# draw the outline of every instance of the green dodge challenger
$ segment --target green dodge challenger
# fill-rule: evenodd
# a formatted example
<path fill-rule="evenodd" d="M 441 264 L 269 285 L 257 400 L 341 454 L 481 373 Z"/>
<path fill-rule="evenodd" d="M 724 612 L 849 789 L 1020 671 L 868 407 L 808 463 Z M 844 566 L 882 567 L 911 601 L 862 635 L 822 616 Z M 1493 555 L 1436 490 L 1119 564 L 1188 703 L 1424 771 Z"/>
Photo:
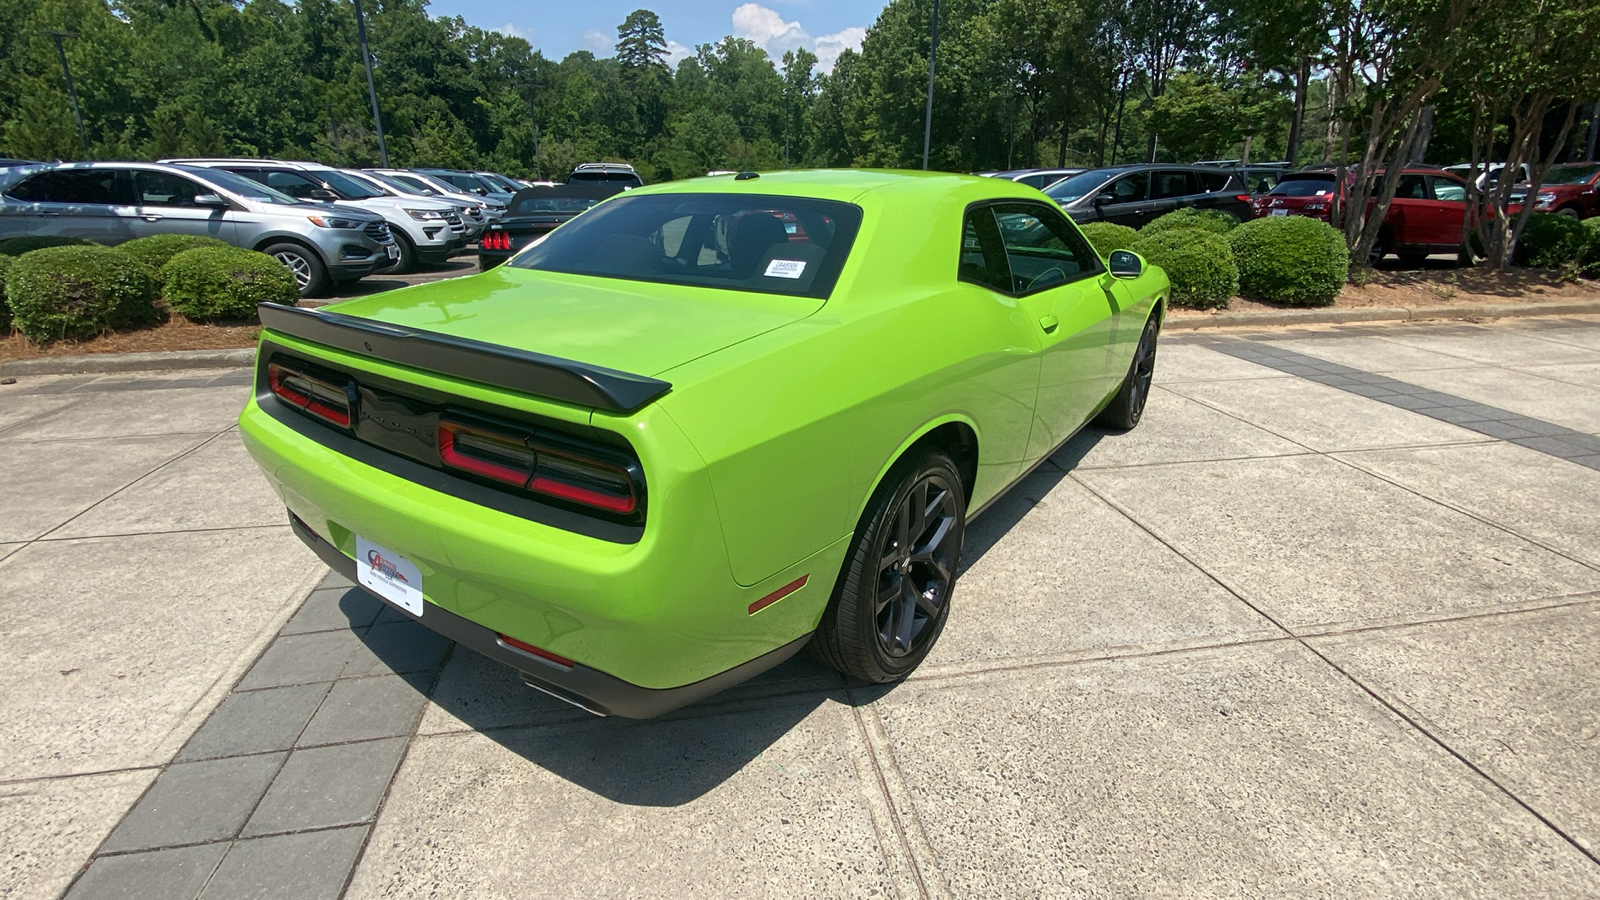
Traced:
<path fill-rule="evenodd" d="M 440 633 L 518 670 L 527 683 L 595 713 L 647 718 L 694 701 L 776 665 L 804 646 L 841 672 L 876 683 L 906 677 L 929 652 L 949 616 L 966 523 L 1090 420 L 1130 429 L 1144 410 L 1168 287 L 1166 275 L 1125 250 L 1102 260 L 1063 213 L 1034 189 L 1001 180 L 942 174 L 854 170 L 744 174 L 638 188 L 598 205 L 491 271 L 311 310 L 263 305 L 255 395 L 240 417 L 245 442 L 288 508 L 292 527 L 329 565 Z"/>

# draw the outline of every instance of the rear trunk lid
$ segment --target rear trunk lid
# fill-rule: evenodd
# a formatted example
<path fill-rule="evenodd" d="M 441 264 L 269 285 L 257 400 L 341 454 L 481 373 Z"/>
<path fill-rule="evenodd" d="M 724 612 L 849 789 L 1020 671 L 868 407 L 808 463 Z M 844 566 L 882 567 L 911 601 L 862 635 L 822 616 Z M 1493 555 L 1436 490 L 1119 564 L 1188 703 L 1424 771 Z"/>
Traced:
<path fill-rule="evenodd" d="M 568 360 L 640 376 L 651 376 L 814 314 L 825 301 L 808 298 L 543 272 L 501 266 L 477 276 L 445 280 L 331 305 L 326 311 Z"/>

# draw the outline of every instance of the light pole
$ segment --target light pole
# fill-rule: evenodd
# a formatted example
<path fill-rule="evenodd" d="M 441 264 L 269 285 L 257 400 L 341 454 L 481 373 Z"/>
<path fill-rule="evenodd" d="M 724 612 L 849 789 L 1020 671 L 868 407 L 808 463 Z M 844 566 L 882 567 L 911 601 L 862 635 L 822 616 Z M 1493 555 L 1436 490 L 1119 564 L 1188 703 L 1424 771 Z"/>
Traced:
<path fill-rule="evenodd" d="M 77 130 L 83 148 L 87 153 L 88 147 L 80 110 L 68 62 L 64 52 L 63 38 L 77 38 L 80 34 L 76 32 L 53 30 L 41 30 L 36 34 L 52 38 L 57 48 L 74 114 Z"/>
<path fill-rule="evenodd" d="M 935 67 L 938 33 L 938 20 L 939 0 L 933 0 L 930 42 L 929 74 L 926 101 L 922 169 L 926 171 L 929 167 L 929 157 L 930 149 Z"/>
<path fill-rule="evenodd" d="M 382 166 L 388 169 L 389 163 L 375 88 L 373 73 L 372 58 L 368 46 L 361 0 L 354 0 L 359 46 L 365 69 L 375 126 L 377 140 Z"/>

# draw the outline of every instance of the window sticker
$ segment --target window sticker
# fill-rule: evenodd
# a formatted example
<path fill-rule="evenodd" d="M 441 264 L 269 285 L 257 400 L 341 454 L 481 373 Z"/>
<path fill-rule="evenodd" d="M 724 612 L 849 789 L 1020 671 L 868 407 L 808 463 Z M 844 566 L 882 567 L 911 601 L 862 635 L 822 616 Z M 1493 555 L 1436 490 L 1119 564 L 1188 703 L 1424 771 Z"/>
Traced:
<path fill-rule="evenodd" d="M 775 259 L 770 261 L 765 271 L 765 276 L 792 279 L 801 278 L 806 267 L 806 261 Z"/>

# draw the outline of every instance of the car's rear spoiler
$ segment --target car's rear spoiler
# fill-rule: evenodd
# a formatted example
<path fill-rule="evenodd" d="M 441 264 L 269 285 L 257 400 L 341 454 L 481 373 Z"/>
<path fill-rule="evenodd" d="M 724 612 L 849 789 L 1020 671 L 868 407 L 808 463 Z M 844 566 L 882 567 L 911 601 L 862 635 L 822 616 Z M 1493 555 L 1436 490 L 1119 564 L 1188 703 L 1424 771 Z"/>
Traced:
<path fill-rule="evenodd" d="M 361 355 L 541 397 L 625 413 L 639 409 L 671 390 L 669 382 L 537 353 L 337 313 L 264 303 L 258 305 L 260 320 L 266 329 Z"/>

